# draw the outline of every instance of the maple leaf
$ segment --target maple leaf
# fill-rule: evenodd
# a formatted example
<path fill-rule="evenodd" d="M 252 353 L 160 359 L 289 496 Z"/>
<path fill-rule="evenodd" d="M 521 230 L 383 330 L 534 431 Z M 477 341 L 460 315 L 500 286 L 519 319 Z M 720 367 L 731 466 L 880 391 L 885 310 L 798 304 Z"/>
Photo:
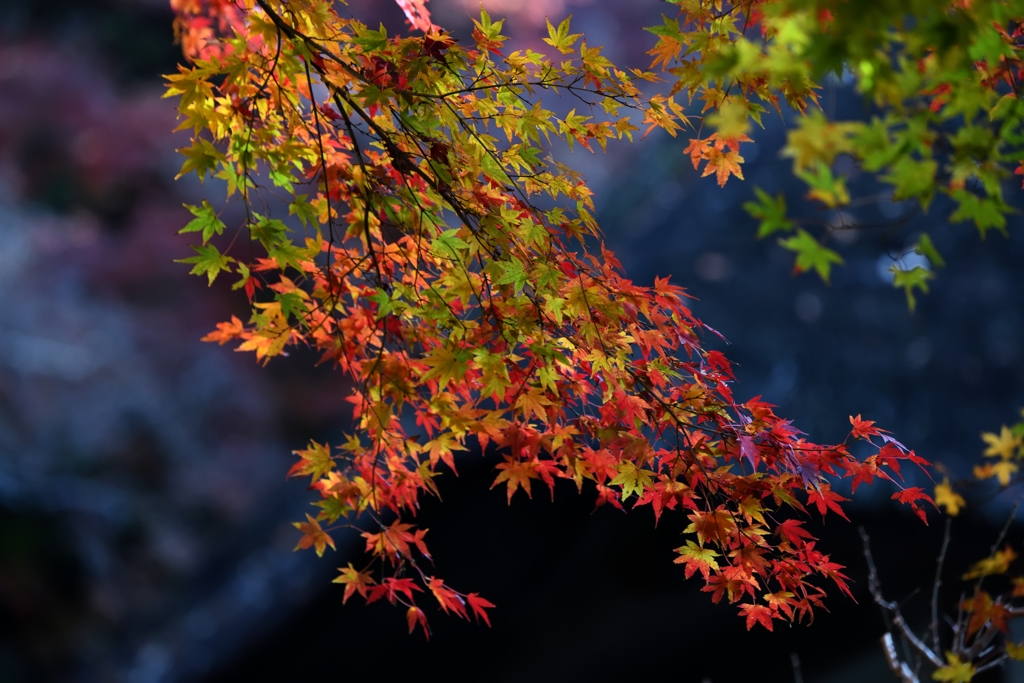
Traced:
<path fill-rule="evenodd" d="M 415 546 L 428 560 L 430 556 L 423 539 L 428 530 L 423 528 L 411 533 L 413 525 L 397 521 L 377 533 L 365 532 L 361 534 L 366 540 L 366 552 L 379 556 L 388 558 L 393 562 L 397 562 L 401 557 L 412 558 L 412 547 Z"/>
<path fill-rule="evenodd" d="M 968 661 L 961 661 L 958 655 L 951 652 L 946 652 L 947 665 L 939 668 L 932 675 L 932 679 L 948 683 L 970 683 L 974 676 L 976 671 L 975 667 Z"/>
<path fill-rule="evenodd" d="M 806 539 L 813 539 L 812 534 L 802 528 L 803 522 L 798 520 L 790 519 L 782 522 L 777 525 L 775 529 L 775 533 L 783 536 L 796 547 L 800 547 L 804 545 Z"/>
<path fill-rule="evenodd" d="M 1005 461 L 1012 459 L 1024 442 L 1021 437 L 1016 435 L 1007 427 L 1003 424 L 999 435 L 988 432 L 981 434 L 982 438 L 988 446 L 984 452 L 984 456 L 989 457 L 999 457 Z"/>
<path fill-rule="evenodd" d="M 320 479 L 333 469 L 334 461 L 330 453 L 330 446 L 326 444 L 320 444 L 315 441 L 311 441 L 309 446 L 306 450 L 298 451 L 293 451 L 293 454 L 298 455 L 300 460 L 292 466 L 288 472 L 288 476 L 311 476 L 313 480 Z"/>
<path fill-rule="evenodd" d="M 432 593 L 442 609 L 446 613 L 451 611 L 463 618 L 467 618 L 465 603 L 462 597 L 443 584 L 443 581 L 434 577 L 428 577 L 427 584 Z"/>
<path fill-rule="evenodd" d="M 539 478 L 533 462 L 525 462 L 511 456 L 505 456 L 505 462 L 496 465 L 496 469 L 502 470 L 491 485 L 491 489 L 503 482 L 507 482 L 507 495 L 509 504 L 515 492 L 521 486 L 528 496 L 532 498 L 530 480 Z"/>
<path fill-rule="evenodd" d="M 375 583 L 374 579 L 368 574 L 356 570 L 350 562 L 347 567 L 338 569 L 342 573 L 331 582 L 345 585 L 343 600 L 344 605 L 352 595 L 357 592 L 365 599 L 367 596 L 367 589 Z"/>
<path fill-rule="evenodd" d="M 935 486 L 934 502 L 937 507 L 944 508 L 946 513 L 955 517 L 966 504 L 965 499 L 953 490 L 950 484 L 948 477 L 944 477 L 943 481 Z"/>
<path fill-rule="evenodd" d="M 741 613 L 746 619 L 746 628 L 750 631 L 756 623 L 765 627 L 768 631 L 773 631 L 773 625 L 772 621 L 774 616 L 772 609 L 766 606 L 747 603 L 743 603 L 739 607 Z"/>
<path fill-rule="evenodd" d="M 184 206 L 196 217 L 178 232 L 181 234 L 195 232 L 202 232 L 202 240 L 204 244 L 210 240 L 212 236 L 222 234 L 226 226 L 219 218 L 213 208 L 205 198 L 199 207 L 186 204 Z"/>
<path fill-rule="evenodd" d="M 1019 644 L 1008 641 L 1005 644 L 1006 654 L 1012 659 L 1019 661 L 1024 660 L 1024 643 Z"/>
<path fill-rule="evenodd" d="M 821 484 L 808 490 L 808 503 L 816 505 L 820 514 L 824 517 L 828 509 L 831 510 L 845 519 L 848 519 L 838 503 L 848 500 L 844 497 L 832 491 L 830 485 L 826 484 Z"/>
<path fill-rule="evenodd" d="M 1004 633 L 1008 631 L 1008 620 L 1010 614 L 1006 607 L 998 602 L 993 600 L 987 592 L 981 591 L 972 598 L 964 601 L 962 606 L 970 615 L 966 634 L 966 638 L 970 638 L 989 622 Z"/>
<path fill-rule="evenodd" d="M 422 380 L 438 379 L 439 389 L 445 388 L 449 382 L 456 381 L 462 378 L 465 374 L 471 353 L 464 349 L 453 349 L 446 346 L 439 346 L 430 353 L 422 362 L 431 369 L 422 375 Z"/>
<path fill-rule="evenodd" d="M 1011 563 L 1017 558 L 1016 552 L 1008 545 L 1002 550 L 996 551 L 992 556 L 983 559 L 975 563 L 963 576 L 963 580 L 969 580 L 986 576 L 1003 574 L 1007 572 Z"/>
<path fill-rule="evenodd" d="M 431 22 L 430 13 L 426 6 L 426 0 L 395 0 L 404 13 L 409 24 L 414 27 L 425 33 L 430 33 L 436 31 L 437 27 Z"/>
<path fill-rule="evenodd" d="M 620 486 L 622 491 L 622 501 L 635 494 L 638 498 L 642 496 L 645 488 L 653 486 L 652 476 L 655 473 L 646 469 L 641 469 L 631 462 L 620 465 L 617 469 L 619 474 L 608 483 L 613 486 Z"/>
<path fill-rule="evenodd" d="M 717 543 L 723 543 L 737 531 L 737 524 L 731 512 L 723 507 L 721 507 L 711 512 L 694 512 L 688 516 L 691 523 L 684 531 L 684 533 L 696 533 L 701 544 L 709 541 Z"/>
<path fill-rule="evenodd" d="M 301 531 L 303 535 L 294 550 L 303 549 L 307 549 L 312 546 L 315 550 L 318 556 L 322 556 L 328 544 L 332 549 L 336 549 L 334 541 L 321 527 L 318 521 L 308 514 L 306 515 L 308 522 L 294 522 L 293 526 Z"/>
<path fill-rule="evenodd" d="M 212 245 L 191 246 L 198 254 L 184 259 L 178 259 L 174 262 L 194 264 L 190 274 L 200 275 L 206 274 L 208 278 L 208 284 L 212 285 L 218 275 L 221 271 L 230 272 L 230 264 L 234 259 L 220 253 L 216 247 Z"/>
<path fill-rule="evenodd" d="M 764 595 L 764 599 L 768 602 L 773 611 L 785 613 L 788 618 L 792 620 L 794 616 L 792 604 L 794 603 L 795 594 L 787 591 L 780 591 L 775 593 L 768 593 Z"/>
<path fill-rule="evenodd" d="M 843 260 L 837 253 L 821 245 L 806 231 L 799 229 L 796 235 L 779 241 L 780 245 L 789 250 L 796 252 L 796 263 L 793 272 L 800 273 L 814 269 L 825 283 L 829 283 L 832 264 L 842 264 Z"/>
<path fill-rule="evenodd" d="M 927 525 L 927 518 L 924 510 L 920 508 L 917 501 L 922 501 L 930 503 L 935 507 L 935 504 L 931 497 L 920 487 L 908 487 L 890 496 L 891 498 L 905 504 L 909 504 L 916 515 Z"/>
<path fill-rule="evenodd" d="M 689 154 L 695 170 L 697 170 L 701 161 L 706 159 L 707 154 L 711 147 L 712 141 L 709 139 L 702 140 L 698 139 L 690 139 L 688 144 L 683 153 Z"/>
<path fill-rule="evenodd" d="M 211 342 L 217 342 L 219 346 L 243 336 L 245 332 L 245 326 L 237 316 L 233 316 L 229 322 L 221 322 L 216 324 L 216 330 L 202 337 L 200 341 Z"/>
<path fill-rule="evenodd" d="M 786 218 L 787 210 L 785 199 L 782 193 L 778 193 L 774 198 L 759 187 L 754 187 L 757 201 L 748 201 L 743 204 L 743 208 L 754 218 L 760 221 L 757 237 L 762 238 L 777 232 L 790 232 L 795 226 L 792 220 Z"/>
<path fill-rule="evenodd" d="M 869 442 L 871 436 L 879 435 L 885 431 L 873 426 L 875 423 L 874 421 L 862 420 L 860 413 L 856 417 L 850 416 L 849 420 L 852 426 L 851 432 L 854 438 L 868 440 Z"/>
<path fill-rule="evenodd" d="M 720 149 L 713 147 L 706 151 L 704 156 L 708 162 L 701 177 L 715 173 L 718 185 L 723 188 L 731 174 L 742 180 L 743 176 L 740 164 L 745 161 L 738 151 L 730 149 Z"/>
<path fill-rule="evenodd" d="M 400 596 L 410 603 L 414 601 L 414 592 L 422 592 L 422 590 L 412 579 L 388 577 L 380 584 L 373 586 L 368 589 L 367 604 L 370 604 L 386 596 L 391 605 L 396 603 L 400 600 Z"/>
<path fill-rule="evenodd" d="M 410 606 L 407 611 L 406 618 L 410 635 L 418 624 L 422 629 L 425 637 L 429 641 L 430 633 L 426 616 L 422 610 L 415 606 Z"/>
<path fill-rule="evenodd" d="M 715 559 L 719 554 L 710 549 L 698 545 L 691 541 L 687 541 L 686 545 L 675 549 L 681 555 L 675 559 L 674 563 L 686 565 L 685 576 L 688 580 L 695 572 L 699 570 L 707 582 L 711 570 L 719 571 L 719 565 Z"/>
<path fill-rule="evenodd" d="M 1000 485 L 1004 487 L 1008 486 L 1011 480 L 1013 474 L 1019 470 L 1019 466 L 1015 462 L 1002 461 L 994 463 L 987 463 L 974 467 L 973 471 L 976 478 L 981 479 L 996 477 Z"/>
<path fill-rule="evenodd" d="M 487 600 L 481 597 L 476 593 L 470 593 L 466 595 L 466 600 L 470 607 L 474 615 L 478 620 L 482 619 L 490 628 L 491 624 L 486 609 L 495 607 L 495 605 Z"/>
<path fill-rule="evenodd" d="M 573 15 L 571 15 L 563 20 L 556 29 L 546 17 L 545 19 L 549 37 L 542 40 L 553 47 L 563 54 L 569 54 L 575 51 L 573 46 L 583 34 L 569 34 L 570 21 Z"/>

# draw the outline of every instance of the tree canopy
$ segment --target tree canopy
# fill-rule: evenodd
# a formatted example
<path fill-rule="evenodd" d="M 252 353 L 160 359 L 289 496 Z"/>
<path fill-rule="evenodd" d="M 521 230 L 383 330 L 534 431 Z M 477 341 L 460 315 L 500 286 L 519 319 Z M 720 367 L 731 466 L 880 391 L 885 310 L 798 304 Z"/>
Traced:
<path fill-rule="evenodd" d="M 1021 171 L 1020 34 L 1024 3 L 955 0 L 676 2 L 678 13 L 652 29 L 649 69 L 616 67 L 565 20 L 547 23 L 546 53 L 508 49 L 501 22 L 481 10 L 468 46 L 433 24 L 422 0 L 398 0 L 414 29 L 405 37 L 367 26 L 326 0 L 172 0 L 187 64 L 167 78 L 185 129 L 193 132 L 181 171 L 226 182 L 228 202 L 242 205 L 245 219 L 229 227 L 209 200 L 190 208 L 195 217 L 181 232 L 197 233 L 192 272 L 213 282 L 228 275 L 251 303 L 251 317 L 224 322 L 205 339 L 252 352 L 264 363 L 298 345 L 313 347 L 350 379 L 355 432 L 340 446 L 310 442 L 289 473 L 309 477 L 320 498 L 300 528 L 300 546 L 324 553 L 336 529 L 355 528 L 366 540 L 367 565 L 341 568 L 346 600 L 354 595 L 404 605 L 410 628 L 430 633 L 422 602 L 428 594 L 443 611 L 488 621 L 489 600 L 433 576 L 426 532 L 414 519 L 421 497 L 438 494 L 434 478 L 456 467 L 456 454 L 474 446 L 501 456 L 494 484 L 513 494 L 564 479 L 597 490 L 598 504 L 645 506 L 686 516 L 688 537 L 676 552 L 688 578 L 699 573 L 712 600 L 736 604 L 748 627 L 813 618 L 829 583 L 846 592 L 845 576 L 793 513 L 844 514 L 835 479 L 851 478 L 853 490 L 880 477 L 897 483 L 896 497 L 925 519 L 926 491 L 900 483 L 904 463 L 928 464 L 869 419 L 855 416 L 843 444 L 817 445 L 760 399 L 736 400 L 728 358 L 701 345 L 714 330 L 691 313 L 685 290 L 660 278 L 650 288 L 632 283 L 603 244 L 586 178 L 556 159 L 557 143 L 592 149 L 660 129 L 680 139 L 680 150 L 721 185 L 742 174 L 742 146 L 770 110 L 794 115 L 786 150 L 811 199 L 830 211 L 860 207 L 834 162 L 843 154 L 892 188 L 892 197 L 928 205 L 940 193 L 955 202 L 952 220 L 973 220 L 981 233 L 1005 227 L 1004 178 Z M 763 236 L 779 234 L 798 271 L 816 271 L 824 280 L 843 259 L 827 240 L 845 224 L 790 216 L 784 199 L 758 190 L 748 206 Z M 877 112 L 870 121 L 833 121 L 818 109 L 819 82 L 832 77 L 852 79 Z M 911 305 L 935 273 L 919 265 L 893 273 Z M 936 268 L 944 262 L 926 233 L 912 246 Z"/>

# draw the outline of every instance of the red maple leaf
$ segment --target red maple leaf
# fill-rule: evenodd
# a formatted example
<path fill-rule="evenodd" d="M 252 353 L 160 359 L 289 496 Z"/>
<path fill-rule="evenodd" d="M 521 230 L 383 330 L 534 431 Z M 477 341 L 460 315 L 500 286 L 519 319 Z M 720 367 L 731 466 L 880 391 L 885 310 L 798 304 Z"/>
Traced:
<path fill-rule="evenodd" d="M 845 519 L 849 520 L 839 505 L 839 502 L 849 500 L 832 491 L 829 484 L 821 484 L 820 486 L 810 489 L 808 496 L 808 502 L 816 505 L 820 514 L 824 517 L 828 508 Z"/>
<path fill-rule="evenodd" d="M 496 606 L 489 601 L 481 597 L 476 593 L 470 593 L 465 597 L 476 618 L 481 619 L 490 627 L 491 625 L 489 618 L 485 610 L 488 608 L 493 608 Z"/>
<path fill-rule="evenodd" d="M 450 611 L 455 613 L 462 618 L 467 618 L 464 600 L 454 591 L 444 585 L 443 581 L 433 577 L 428 578 L 428 586 L 444 612 L 447 613 Z"/>
<path fill-rule="evenodd" d="M 770 631 L 774 631 L 772 621 L 774 615 L 772 610 L 766 606 L 758 605 L 747 603 L 742 603 L 739 608 L 741 612 L 746 618 L 746 627 L 749 631 L 756 624 L 760 624 Z"/>
<path fill-rule="evenodd" d="M 426 615 L 417 606 L 410 606 L 406 616 L 410 634 L 414 631 L 417 624 L 420 625 L 427 640 L 429 640 L 430 636 Z"/>
<path fill-rule="evenodd" d="M 927 519 L 924 510 L 918 505 L 918 501 L 923 501 L 929 503 L 934 507 L 935 505 L 931 497 L 919 487 L 909 487 L 892 495 L 892 499 L 897 500 L 905 504 L 909 504 L 916 515 L 927 525 Z"/>
<path fill-rule="evenodd" d="M 856 417 L 850 416 L 849 419 L 852 425 L 852 435 L 856 438 L 870 441 L 870 437 L 876 435 L 880 435 L 885 431 L 873 426 L 875 423 L 874 421 L 862 420 L 860 413 Z"/>
<path fill-rule="evenodd" d="M 812 539 L 813 535 L 802 528 L 803 522 L 793 519 L 789 519 L 777 525 L 775 533 L 784 537 L 795 546 L 799 548 L 804 544 L 804 539 Z"/>

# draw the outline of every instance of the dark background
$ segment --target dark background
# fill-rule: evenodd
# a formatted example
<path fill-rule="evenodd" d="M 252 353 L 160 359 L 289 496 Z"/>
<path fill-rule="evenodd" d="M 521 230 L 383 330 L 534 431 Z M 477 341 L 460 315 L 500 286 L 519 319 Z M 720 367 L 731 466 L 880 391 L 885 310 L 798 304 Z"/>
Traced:
<path fill-rule="evenodd" d="M 221 197 L 221 187 L 174 179 L 178 166 L 173 101 L 161 99 L 161 78 L 178 63 L 166 0 L 8 0 L 0 21 L 0 681 L 168 681 L 301 680 L 323 675 L 396 679 L 427 673 L 459 680 L 627 680 L 655 674 L 685 681 L 795 680 L 789 654 L 798 653 L 806 683 L 889 679 L 879 647 L 882 619 L 868 597 L 857 524 L 871 533 L 887 598 L 903 600 L 914 623 L 927 623 L 927 600 L 943 528 L 937 514 L 928 528 L 888 501 L 892 488 L 860 489 L 851 507 L 852 523 L 829 518 L 821 544 L 850 570 L 856 602 L 836 595 L 813 624 L 747 633 L 734 607 L 713 604 L 672 560 L 682 526 L 669 514 L 656 530 L 650 511 L 593 510 L 594 492 L 560 488 L 553 504 L 543 488 L 506 506 L 503 491 L 489 491 L 493 463 L 472 454 L 440 483 L 444 504 L 428 500 L 421 515 L 441 577 L 497 602 L 492 629 L 431 613 L 432 641 L 407 635 L 402 612 L 385 606 L 341 605 L 341 588 L 329 583 L 335 567 L 357 557 L 357 539 L 339 538 L 339 551 L 319 560 L 311 553 L 291 553 L 299 534 L 291 527 L 312 497 L 301 482 L 284 478 L 292 456 L 310 438 L 335 441 L 347 425 L 344 380 L 299 353 L 260 369 L 250 356 L 196 341 L 218 321 L 244 310 L 244 300 L 220 287 L 209 289 L 173 259 L 188 255 L 187 240 L 175 233 L 189 218 L 181 203 Z M 740 399 L 761 394 L 819 443 L 843 439 L 852 413 L 877 421 L 922 455 L 965 477 L 982 449 L 978 434 L 1015 421 L 1024 400 L 1024 237 L 1015 218 L 1006 237 L 993 233 L 983 243 L 970 225 L 948 226 L 941 202 L 901 227 L 857 231 L 839 247 L 846 261 L 827 287 L 814 276 L 791 276 L 792 256 L 770 240 L 758 242 L 742 206 L 756 185 L 785 193 L 796 213 L 811 214 L 779 153 L 784 138 L 781 120 L 770 118 L 744 151 L 746 180 L 720 188 L 693 171 L 679 141 L 657 136 L 601 154 L 567 157 L 591 179 L 607 239 L 637 282 L 668 274 L 694 294 L 696 312 L 730 340 Z M 567 15 L 618 63 L 641 66 L 652 37 L 637 30 L 672 9 L 658 3 L 501 2 L 488 4 L 519 43 L 539 47 L 544 17 Z M 986 553 L 1015 498 L 1013 490 L 972 507 L 955 522 L 943 604 L 955 610 L 963 567 Z M 888 264 L 921 229 L 929 231 L 949 262 L 913 316 L 883 275 Z M 853 118 L 869 113 L 858 96 L 832 80 L 822 95 L 829 112 Z M 476 3 L 434 0 L 435 20 L 464 36 Z M 403 31 L 400 12 L 388 1 L 350 3 L 356 16 Z M 886 201 L 857 215 L 864 222 L 899 219 L 912 209 Z M 875 192 L 868 178 L 852 178 L 856 193 Z"/>

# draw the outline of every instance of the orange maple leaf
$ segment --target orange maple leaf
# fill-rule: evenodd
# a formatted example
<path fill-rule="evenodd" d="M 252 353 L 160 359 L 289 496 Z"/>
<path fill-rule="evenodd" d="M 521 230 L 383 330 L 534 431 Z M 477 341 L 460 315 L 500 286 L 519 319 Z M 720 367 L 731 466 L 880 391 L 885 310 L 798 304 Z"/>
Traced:
<path fill-rule="evenodd" d="M 688 144 L 683 153 L 689 154 L 695 170 L 697 170 L 701 161 L 706 158 L 707 151 L 711 148 L 711 139 L 702 140 L 698 139 L 690 139 Z"/>
<path fill-rule="evenodd" d="M 505 456 L 505 461 L 495 467 L 501 471 L 492 484 L 491 489 L 503 482 L 507 482 L 507 490 L 508 502 L 510 503 L 515 491 L 521 486 L 528 496 L 532 498 L 530 480 L 539 478 L 533 462 L 524 462 L 511 456 Z"/>
<path fill-rule="evenodd" d="M 744 160 L 737 150 L 729 149 L 720 149 L 716 147 L 708 150 L 705 155 L 707 162 L 702 177 L 715 173 L 717 181 L 721 188 L 725 185 L 730 175 L 734 175 L 740 179 L 744 179 L 740 165 Z"/>
<path fill-rule="evenodd" d="M 427 640 L 429 640 L 430 636 L 426 615 L 417 606 L 409 606 L 406 617 L 410 635 L 414 631 L 417 624 L 420 625 Z"/>
<path fill-rule="evenodd" d="M 367 598 L 367 589 L 375 583 L 374 579 L 368 574 L 356 570 L 350 562 L 347 567 L 339 568 L 341 574 L 333 580 L 333 583 L 339 583 L 345 585 L 343 600 L 343 605 L 357 591 L 363 598 Z"/>
<path fill-rule="evenodd" d="M 467 618 L 465 603 L 462 597 L 445 585 L 443 581 L 434 577 L 429 577 L 428 582 L 428 586 L 444 612 L 447 613 L 450 611 L 455 613 L 462 618 Z"/>
<path fill-rule="evenodd" d="M 314 547 L 318 556 L 322 556 L 328 544 L 332 549 L 336 549 L 334 541 L 321 527 L 318 521 L 308 514 L 306 515 L 308 522 L 294 522 L 293 526 L 303 532 L 303 536 L 299 541 L 295 549 L 307 549 L 312 546 Z"/>
<path fill-rule="evenodd" d="M 774 614 L 770 608 L 762 605 L 757 605 L 748 603 L 740 604 L 740 611 L 746 618 L 746 627 L 749 631 L 755 624 L 759 624 L 773 632 L 773 626 L 772 621 Z"/>
<path fill-rule="evenodd" d="M 994 602 L 987 592 L 982 591 L 973 598 L 963 601 L 963 609 L 970 613 L 966 637 L 969 638 L 983 627 L 990 619 L 993 626 L 1004 632 L 1008 632 L 1008 625 L 1007 620 L 1010 614 L 1006 607 L 998 602 Z"/>

